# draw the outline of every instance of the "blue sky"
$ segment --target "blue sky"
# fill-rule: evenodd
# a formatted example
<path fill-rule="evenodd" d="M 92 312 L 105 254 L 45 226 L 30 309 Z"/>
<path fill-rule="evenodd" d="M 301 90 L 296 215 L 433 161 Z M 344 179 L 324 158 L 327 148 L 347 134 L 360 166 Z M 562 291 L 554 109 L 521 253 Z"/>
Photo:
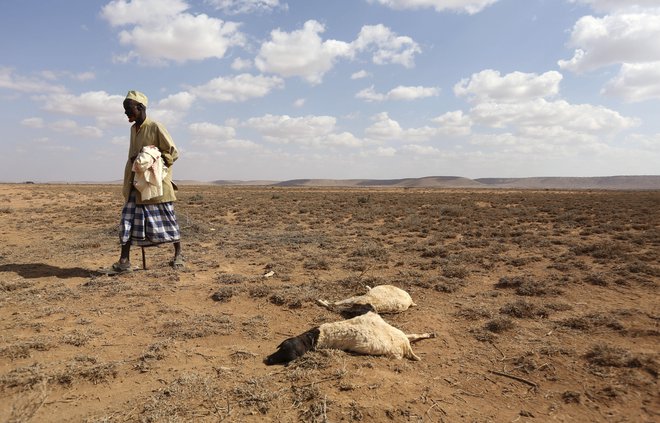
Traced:
<path fill-rule="evenodd" d="M 451 175 L 470 177 L 593 176 L 659 174 L 660 159 L 660 0 L 105 0 L 1 0 L 0 7 L 0 115 L 1 138 L 0 181 L 111 181 L 121 177 L 127 154 L 129 126 L 121 104 L 128 90 L 140 90 L 149 97 L 148 116 L 165 124 L 182 154 L 174 169 L 175 180 L 284 180 L 298 178 L 393 178 Z"/>

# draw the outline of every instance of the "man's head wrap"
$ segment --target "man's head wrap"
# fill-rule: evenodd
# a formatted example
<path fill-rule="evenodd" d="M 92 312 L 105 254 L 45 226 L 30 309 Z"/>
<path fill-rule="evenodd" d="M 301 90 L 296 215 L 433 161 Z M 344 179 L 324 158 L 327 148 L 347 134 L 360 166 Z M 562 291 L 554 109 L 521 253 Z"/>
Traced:
<path fill-rule="evenodd" d="M 126 98 L 127 99 L 133 100 L 144 105 L 146 107 L 148 104 L 148 99 L 146 95 L 138 91 L 130 90 L 132 91 L 128 91 Z"/>

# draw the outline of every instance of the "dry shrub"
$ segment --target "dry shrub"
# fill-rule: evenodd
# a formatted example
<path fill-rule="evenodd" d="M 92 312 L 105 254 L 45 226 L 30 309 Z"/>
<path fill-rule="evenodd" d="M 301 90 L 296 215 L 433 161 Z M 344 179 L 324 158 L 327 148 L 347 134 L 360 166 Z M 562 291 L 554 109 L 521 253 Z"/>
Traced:
<path fill-rule="evenodd" d="M 476 309 L 467 307 L 468 308 L 463 308 L 455 313 L 453 314 L 456 316 L 468 320 L 477 320 L 491 317 L 491 313 L 487 310 L 483 308 Z"/>
<path fill-rule="evenodd" d="M 83 379 L 96 384 L 107 381 L 111 377 L 116 377 L 117 373 L 117 364 L 112 362 L 104 363 L 99 363 L 95 357 L 85 356 L 78 356 L 67 364 L 65 370 L 54 375 L 54 380 L 63 385 L 71 385 L 77 379 Z"/>
<path fill-rule="evenodd" d="M 7 423 L 18 423 L 30 421 L 36 413 L 43 405 L 48 397 L 47 384 L 45 380 L 29 391 L 22 393 L 18 399 L 11 405 L 11 414 Z"/>
<path fill-rule="evenodd" d="M 442 277 L 438 277 L 431 281 L 436 291 L 447 293 L 452 293 L 457 291 L 461 288 L 467 284 L 463 280 L 459 279 Z"/>
<path fill-rule="evenodd" d="M 231 392 L 234 396 L 234 400 L 238 402 L 239 406 L 253 410 L 255 410 L 264 415 L 270 410 L 271 402 L 277 398 L 277 393 L 269 386 L 267 386 L 267 378 L 250 378 L 240 386 L 233 388 Z"/>
<path fill-rule="evenodd" d="M 201 315 L 190 318 L 173 320 L 163 323 L 159 332 L 160 336 L 164 336 L 171 338 L 183 340 L 209 336 L 210 335 L 225 335 L 230 334 L 233 330 L 233 324 L 230 318 L 226 316 Z"/>
<path fill-rule="evenodd" d="M 137 363 L 134 368 L 139 371 L 144 373 L 149 371 L 153 362 L 164 359 L 166 356 L 165 351 L 170 347 L 171 343 L 170 341 L 162 341 L 153 344 L 149 346 L 141 356 L 137 358 Z"/>
<path fill-rule="evenodd" d="M 222 287 L 222 288 L 211 295 L 211 299 L 215 301 L 222 302 L 228 302 L 235 293 L 237 291 L 232 287 Z"/>
<path fill-rule="evenodd" d="M 246 276 L 237 274 L 221 273 L 215 279 L 217 283 L 224 284 L 239 284 L 248 281 L 248 279 Z"/>
<path fill-rule="evenodd" d="M 570 250 L 577 255 L 589 255 L 597 259 L 610 259 L 625 258 L 630 250 L 630 247 L 624 244 L 617 242 L 598 242 L 598 243 L 583 245 L 574 247 Z"/>
<path fill-rule="evenodd" d="M 549 284 L 545 282 L 533 281 L 525 280 L 521 285 L 517 287 L 515 291 L 517 295 L 526 296 L 536 296 L 557 295 L 562 291 L 552 286 L 548 286 Z"/>
<path fill-rule="evenodd" d="M 15 368 L 8 372 L 7 374 L 0 376 L 0 389 L 13 388 L 18 388 L 22 389 L 31 388 L 40 382 L 48 380 L 48 376 L 40 364 L 36 363 L 28 366 Z"/>
<path fill-rule="evenodd" d="M 495 288 L 502 289 L 511 289 L 520 287 L 523 283 L 527 281 L 526 277 L 518 276 L 512 277 L 501 277 L 497 283 L 495 284 Z"/>
<path fill-rule="evenodd" d="M 19 341 L 1 348 L 0 349 L 0 356 L 8 358 L 12 360 L 20 358 L 27 358 L 31 356 L 31 351 L 46 351 L 50 349 L 54 346 L 50 338 L 41 336 L 35 338 Z"/>
<path fill-rule="evenodd" d="M 303 268 L 310 270 L 330 270 L 330 264 L 326 259 L 321 257 L 316 257 L 318 258 L 313 258 L 309 259 L 303 263 Z"/>
<path fill-rule="evenodd" d="M 515 326 L 512 320 L 508 318 L 504 317 L 498 317 L 487 322 L 484 326 L 485 329 L 491 332 L 497 333 L 501 333 L 511 329 Z"/>
<path fill-rule="evenodd" d="M 10 292 L 23 289 L 29 288 L 33 286 L 35 283 L 28 280 L 21 279 L 10 281 L 4 280 L 0 280 L 0 292 Z"/>
<path fill-rule="evenodd" d="M 646 371 L 654 377 L 658 377 L 658 366 L 655 360 L 651 357 L 639 355 L 634 355 L 622 348 L 614 347 L 601 343 L 593 346 L 584 356 L 590 364 L 606 367 L 613 367 L 640 368 Z"/>
<path fill-rule="evenodd" d="M 222 397 L 222 393 L 215 379 L 195 373 L 184 373 L 171 382 L 165 387 L 160 389 L 143 404 L 136 420 L 145 423 L 170 422 L 185 422 L 194 421 L 204 415 L 213 415 L 216 419 L 212 421 L 221 421 L 228 416 L 229 410 L 218 405 Z"/>
<path fill-rule="evenodd" d="M 605 327 L 619 331 L 621 331 L 625 329 L 624 325 L 614 317 L 603 313 L 592 313 L 582 316 L 569 318 L 559 321 L 559 325 L 573 329 L 585 331 L 590 330 L 594 328 Z"/>
<path fill-rule="evenodd" d="M 505 304 L 504 306 L 500 308 L 500 313 L 508 315 L 513 317 L 520 318 L 532 318 L 539 317 L 546 318 L 548 315 L 548 311 L 544 307 L 540 307 L 534 304 L 521 299 L 519 299 L 514 302 Z"/>

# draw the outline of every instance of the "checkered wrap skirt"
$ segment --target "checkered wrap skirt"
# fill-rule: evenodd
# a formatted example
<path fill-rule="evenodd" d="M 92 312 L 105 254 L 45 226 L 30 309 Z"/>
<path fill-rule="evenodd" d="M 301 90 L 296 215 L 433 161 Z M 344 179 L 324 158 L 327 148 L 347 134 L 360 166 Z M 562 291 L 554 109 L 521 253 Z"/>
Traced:
<path fill-rule="evenodd" d="M 180 240 L 180 231 L 174 210 L 173 202 L 169 202 L 157 204 L 136 204 L 135 193 L 133 189 L 130 194 L 129 198 L 122 211 L 120 226 L 120 241 L 122 245 L 129 243 L 140 246 L 146 246 L 169 242 L 175 242 Z"/>

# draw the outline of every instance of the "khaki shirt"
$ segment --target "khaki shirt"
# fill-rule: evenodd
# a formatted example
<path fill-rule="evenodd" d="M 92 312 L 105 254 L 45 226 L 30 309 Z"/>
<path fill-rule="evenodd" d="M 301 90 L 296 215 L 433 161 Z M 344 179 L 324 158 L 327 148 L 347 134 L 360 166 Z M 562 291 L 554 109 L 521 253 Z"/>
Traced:
<path fill-rule="evenodd" d="M 132 171 L 133 161 L 138 155 L 143 147 L 153 145 L 157 147 L 161 153 L 164 163 L 169 169 L 167 174 L 163 182 L 163 195 L 143 201 L 138 190 L 136 190 L 136 204 L 155 204 L 176 201 L 175 190 L 177 189 L 172 180 L 172 165 L 178 158 L 178 152 L 172 139 L 165 127 L 161 124 L 150 119 L 146 118 L 137 132 L 135 123 L 131 128 L 130 143 L 127 162 L 125 168 L 123 183 L 123 196 L 127 201 L 133 186 L 134 172 Z"/>

